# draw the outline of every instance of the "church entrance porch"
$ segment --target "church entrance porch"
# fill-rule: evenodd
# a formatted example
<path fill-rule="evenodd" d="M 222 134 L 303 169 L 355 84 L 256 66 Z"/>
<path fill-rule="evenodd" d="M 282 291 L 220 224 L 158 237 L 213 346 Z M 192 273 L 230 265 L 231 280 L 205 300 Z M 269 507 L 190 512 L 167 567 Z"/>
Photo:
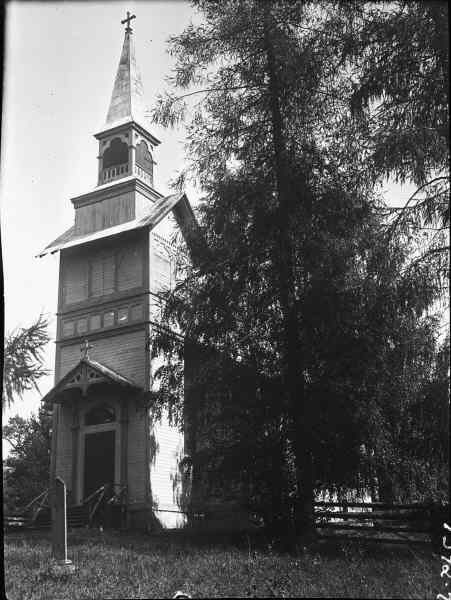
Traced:
<path fill-rule="evenodd" d="M 146 479 L 146 464 L 142 457 L 129 448 L 129 430 L 140 448 L 144 448 L 145 430 L 142 416 L 146 400 L 143 389 L 103 364 L 84 356 L 78 363 L 47 395 L 46 400 L 54 403 L 53 429 L 55 434 L 52 438 L 52 479 L 58 475 L 66 482 L 68 493 L 68 506 L 70 510 L 82 506 L 90 524 L 94 513 L 99 517 L 101 512 L 107 517 L 117 513 L 122 526 L 126 509 L 131 501 L 135 507 L 139 496 L 145 499 Z"/>

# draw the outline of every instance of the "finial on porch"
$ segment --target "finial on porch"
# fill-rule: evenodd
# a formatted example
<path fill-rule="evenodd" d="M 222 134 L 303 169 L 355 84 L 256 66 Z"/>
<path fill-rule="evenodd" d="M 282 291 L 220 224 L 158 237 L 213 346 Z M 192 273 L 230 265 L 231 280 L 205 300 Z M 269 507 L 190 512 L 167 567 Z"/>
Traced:
<path fill-rule="evenodd" d="M 89 348 L 90 350 L 93 346 L 89 344 L 89 342 L 86 338 L 83 343 L 80 346 L 80 350 L 82 355 L 81 358 L 84 359 L 88 359 L 89 361 Z"/>

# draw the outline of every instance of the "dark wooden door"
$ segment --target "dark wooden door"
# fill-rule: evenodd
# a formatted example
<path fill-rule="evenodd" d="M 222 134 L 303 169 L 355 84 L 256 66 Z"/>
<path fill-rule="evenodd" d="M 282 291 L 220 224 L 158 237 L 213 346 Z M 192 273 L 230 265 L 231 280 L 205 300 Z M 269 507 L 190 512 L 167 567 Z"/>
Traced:
<path fill-rule="evenodd" d="M 114 484 L 115 450 L 115 431 L 106 431 L 104 432 L 85 434 L 85 441 L 84 490 L 84 499 L 104 484 Z"/>

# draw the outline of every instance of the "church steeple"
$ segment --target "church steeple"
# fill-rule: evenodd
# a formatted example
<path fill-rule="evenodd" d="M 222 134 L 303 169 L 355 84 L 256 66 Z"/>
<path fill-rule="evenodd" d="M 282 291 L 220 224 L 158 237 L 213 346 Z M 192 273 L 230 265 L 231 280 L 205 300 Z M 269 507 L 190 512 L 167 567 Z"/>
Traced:
<path fill-rule="evenodd" d="M 147 130 L 145 115 L 144 91 L 141 77 L 136 60 L 132 29 L 129 22 L 136 17 L 127 12 L 127 18 L 120 22 L 126 24 L 125 37 L 105 123 L 103 130 L 94 136 L 99 140 L 99 163 L 98 186 L 109 182 L 131 176 L 137 177 L 152 187 L 154 183 L 153 176 L 153 167 L 154 163 L 152 155 L 153 149 L 161 142 Z"/>
<path fill-rule="evenodd" d="M 145 122 L 144 98 L 144 94 L 141 76 L 136 62 L 135 51 L 133 36 L 133 31 L 130 26 L 130 22 L 135 16 L 127 12 L 127 18 L 120 22 L 127 23 L 122 51 L 106 120 L 106 126 L 110 126 L 116 123 L 126 120 L 133 120 L 142 124 Z"/>

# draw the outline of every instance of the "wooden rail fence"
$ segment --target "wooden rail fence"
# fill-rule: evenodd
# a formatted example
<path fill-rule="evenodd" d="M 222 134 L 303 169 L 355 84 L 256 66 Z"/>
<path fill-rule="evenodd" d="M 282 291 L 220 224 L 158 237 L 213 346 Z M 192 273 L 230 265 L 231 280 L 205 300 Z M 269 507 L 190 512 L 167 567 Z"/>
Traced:
<path fill-rule="evenodd" d="M 449 504 L 444 505 L 415 503 L 405 504 L 374 502 L 338 502 L 316 501 L 315 506 L 315 524 L 319 539 L 355 540 L 390 543 L 432 543 L 433 547 L 441 548 L 443 522 L 451 523 Z M 44 529 L 50 527 L 50 509 L 47 503 L 47 494 L 43 493 L 32 502 L 22 514 L 4 515 L 4 530 L 33 529 Z M 103 485 L 80 505 L 68 507 L 68 527 L 81 527 L 87 525 L 92 525 L 94 516 L 103 500 L 105 504 L 105 490 Z M 117 509 L 125 509 L 125 499 L 126 489 L 121 488 L 113 494 L 106 503 Z M 121 527 L 125 526 L 124 516 L 121 511 Z"/>
<path fill-rule="evenodd" d="M 428 543 L 433 542 L 437 536 L 437 531 L 442 525 L 441 520 L 446 519 L 449 514 L 449 505 L 442 507 L 430 504 L 413 503 L 409 504 L 391 504 L 379 502 L 366 503 L 362 502 L 322 502 L 315 502 L 315 521 L 318 537 L 326 539 L 348 539 L 392 543 Z"/>

